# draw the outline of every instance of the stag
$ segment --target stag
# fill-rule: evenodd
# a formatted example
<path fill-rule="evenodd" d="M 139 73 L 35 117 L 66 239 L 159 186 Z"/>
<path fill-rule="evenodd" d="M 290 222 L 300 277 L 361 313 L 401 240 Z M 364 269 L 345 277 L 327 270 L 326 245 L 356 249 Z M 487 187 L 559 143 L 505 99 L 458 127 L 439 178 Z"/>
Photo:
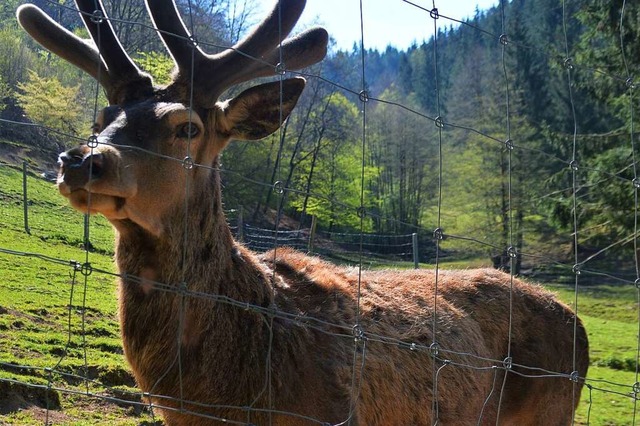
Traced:
<path fill-rule="evenodd" d="M 258 140 L 276 131 L 291 112 L 306 83 L 302 77 L 284 78 L 250 87 L 228 100 L 219 100 L 225 90 L 243 82 L 309 66 L 325 57 L 328 35 L 321 27 L 286 39 L 304 9 L 304 0 L 281 0 L 253 32 L 232 47 L 214 55 L 205 53 L 183 23 L 173 0 L 147 0 L 147 7 L 158 33 L 177 65 L 171 84 L 160 87 L 132 61 L 118 41 L 100 0 L 75 0 L 92 40 L 84 40 L 59 26 L 33 4 L 18 9 L 18 21 L 41 45 L 93 76 L 105 90 L 109 105 L 99 113 L 93 135 L 88 142 L 59 155 L 58 190 L 79 212 L 105 215 L 116 231 L 116 263 L 119 274 L 119 314 L 124 352 L 139 386 L 170 425 L 233 424 L 314 425 L 466 425 L 485 424 L 522 425 L 570 425 L 588 367 L 588 345 L 585 331 L 576 314 L 545 290 L 494 270 L 434 271 L 365 271 L 343 268 L 285 248 L 258 256 L 233 239 L 222 209 L 219 156 L 231 139 Z"/>

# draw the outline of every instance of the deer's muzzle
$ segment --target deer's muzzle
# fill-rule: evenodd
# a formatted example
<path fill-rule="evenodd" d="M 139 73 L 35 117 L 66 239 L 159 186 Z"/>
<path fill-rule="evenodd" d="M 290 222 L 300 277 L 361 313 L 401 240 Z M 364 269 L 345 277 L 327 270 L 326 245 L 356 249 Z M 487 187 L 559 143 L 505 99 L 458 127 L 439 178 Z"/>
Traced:
<path fill-rule="evenodd" d="M 100 178 L 104 172 L 105 161 L 104 156 L 100 153 L 92 153 L 85 147 L 78 147 L 63 153 L 59 155 L 60 173 L 60 181 L 65 183 L 71 191 L 78 189 L 83 188 L 92 180 Z"/>

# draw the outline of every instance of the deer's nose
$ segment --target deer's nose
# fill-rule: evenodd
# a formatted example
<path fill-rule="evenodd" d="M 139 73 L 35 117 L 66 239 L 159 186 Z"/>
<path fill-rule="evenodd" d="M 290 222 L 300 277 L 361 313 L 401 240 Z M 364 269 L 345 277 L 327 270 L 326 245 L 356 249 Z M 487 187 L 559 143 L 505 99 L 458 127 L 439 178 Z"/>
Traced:
<path fill-rule="evenodd" d="M 70 150 L 59 154 L 58 158 L 58 162 L 61 167 L 66 168 L 72 168 L 79 167 L 85 157 L 79 151 Z"/>
<path fill-rule="evenodd" d="M 90 180 L 99 178 L 103 175 L 105 162 L 103 154 L 99 153 L 95 153 L 91 155 L 82 155 L 82 152 L 78 150 L 70 150 L 59 155 L 59 162 L 61 166 L 61 174 L 64 181 L 70 188 L 74 189 L 84 187 Z"/>

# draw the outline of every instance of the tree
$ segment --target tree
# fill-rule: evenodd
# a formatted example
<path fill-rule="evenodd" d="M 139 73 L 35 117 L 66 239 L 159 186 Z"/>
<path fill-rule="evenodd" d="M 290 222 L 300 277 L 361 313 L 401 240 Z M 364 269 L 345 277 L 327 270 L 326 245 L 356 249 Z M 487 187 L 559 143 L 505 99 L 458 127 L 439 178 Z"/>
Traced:
<path fill-rule="evenodd" d="M 47 78 L 38 76 L 34 71 L 28 71 L 29 78 L 27 82 L 17 84 L 21 92 L 16 94 L 18 102 L 31 120 L 47 127 L 64 133 L 74 135 L 78 134 L 81 111 L 77 101 L 78 87 L 65 87 L 54 77 Z"/>
<path fill-rule="evenodd" d="M 171 75 L 174 68 L 174 63 L 171 57 L 163 53 L 152 51 L 148 52 L 140 52 L 136 55 L 135 60 L 143 69 L 153 76 L 155 84 L 168 84 L 171 80 Z"/>
<path fill-rule="evenodd" d="M 362 185 L 362 172 L 364 167 L 365 181 L 372 179 L 374 172 L 371 166 L 362 164 L 362 148 L 357 131 L 359 113 L 357 107 L 338 91 L 326 95 L 311 114 L 308 126 L 310 136 L 309 143 L 298 157 L 296 184 L 301 190 L 290 196 L 290 205 L 298 212 L 316 216 L 319 225 L 331 231 L 337 230 L 359 229 L 360 221 L 358 214 Z M 370 219 L 365 219 L 365 228 L 370 230 Z M 367 205 L 365 210 L 371 206 Z"/>
<path fill-rule="evenodd" d="M 14 88 L 17 87 L 18 82 L 24 81 L 27 76 L 26 73 L 27 68 L 32 67 L 37 60 L 36 54 L 28 47 L 28 43 L 25 43 L 23 32 L 12 26 L 6 26 L 0 30 L 0 73 L 5 83 Z"/>
<path fill-rule="evenodd" d="M 380 171 L 372 184 L 372 191 L 377 200 L 378 218 L 376 222 L 378 232 L 414 232 L 416 227 L 421 225 L 423 213 L 426 206 L 434 203 L 434 183 L 437 178 L 437 144 L 435 144 L 436 129 L 432 121 L 398 107 L 397 102 L 415 110 L 420 108 L 409 98 L 403 97 L 394 85 L 382 94 L 382 98 L 391 104 L 379 104 L 371 112 L 370 128 L 371 134 L 369 146 L 373 165 Z"/>
<path fill-rule="evenodd" d="M 11 94 L 12 92 L 8 84 L 6 84 L 3 80 L 2 76 L 0 74 L 0 112 L 2 112 L 5 108 L 6 107 L 5 98 L 8 98 Z"/>

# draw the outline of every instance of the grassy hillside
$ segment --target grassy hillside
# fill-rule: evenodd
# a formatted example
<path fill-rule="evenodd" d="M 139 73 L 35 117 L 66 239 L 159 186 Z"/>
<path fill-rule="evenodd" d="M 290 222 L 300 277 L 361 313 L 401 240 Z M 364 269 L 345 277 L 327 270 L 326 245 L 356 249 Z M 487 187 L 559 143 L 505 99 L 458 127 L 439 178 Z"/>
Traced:
<path fill-rule="evenodd" d="M 2 276 L 0 283 L 0 423 L 16 425 L 44 424 L 47 420 L 55 424 L 72 425 L 127 425 L 150 424 L 155 421 L 142 401 L 123 358 L 118 329 L 112 258 L 113 236 L 110 225 L 101 218 L 90 218 L 90 251 L 84 250 L 83 217 L 69 208 L 52 184 L 35 175 L 28 176 L 30 236 L 23 230 L 22 175 L 18 169 L 2 164 L 0 172 L 0 269 Z M 634 417 L 634 404 L 630 394 L 635 381 L 638 325 L 637 289 L 609 285 L 589 285 L 579 293 L 579 310 L 589 332 L 592 362 L 588 384 L 583 393 L 578 415 L 578 424 L 609 425 L 631 425 Z M 574 300 L 572 288 L 557 285 L 552 287 L 568 304 Z"/>
<path fill-rule="evenodd" d="M 22 173 L 13 168 L 2 165 L 0 169 L 0 216 L 3 220 L 0 235 L 0 268 L 3 278 L 0 283 L 0 380 L 0 419 L 10 424 L 43 424 L 47 419 L 55 424 L 101 424 L 134 425 L 149 420 L 149 414 L 140 406 L 113 403 L 109 399 L 142 401 L 122 355 L 116 309 L 116 292 L 112 261 L 113 235 L 110 225 L 102 218 L 91 218 L 89 239 L 93 250 L 87 251 L 83 248 L 84 234 L 83 217 L 71 209 L 57 193 L 53 184 L 34 175 L 28 176 L 29 220 L 30 236 L 23 230 Z M 39 387 L 27 386 L 21 383 L 35 384 Z M 91 265 L 92 271 L 85 268 L 86 263 Z M 99 397 L 87 397 L 87 392 Z"/>

